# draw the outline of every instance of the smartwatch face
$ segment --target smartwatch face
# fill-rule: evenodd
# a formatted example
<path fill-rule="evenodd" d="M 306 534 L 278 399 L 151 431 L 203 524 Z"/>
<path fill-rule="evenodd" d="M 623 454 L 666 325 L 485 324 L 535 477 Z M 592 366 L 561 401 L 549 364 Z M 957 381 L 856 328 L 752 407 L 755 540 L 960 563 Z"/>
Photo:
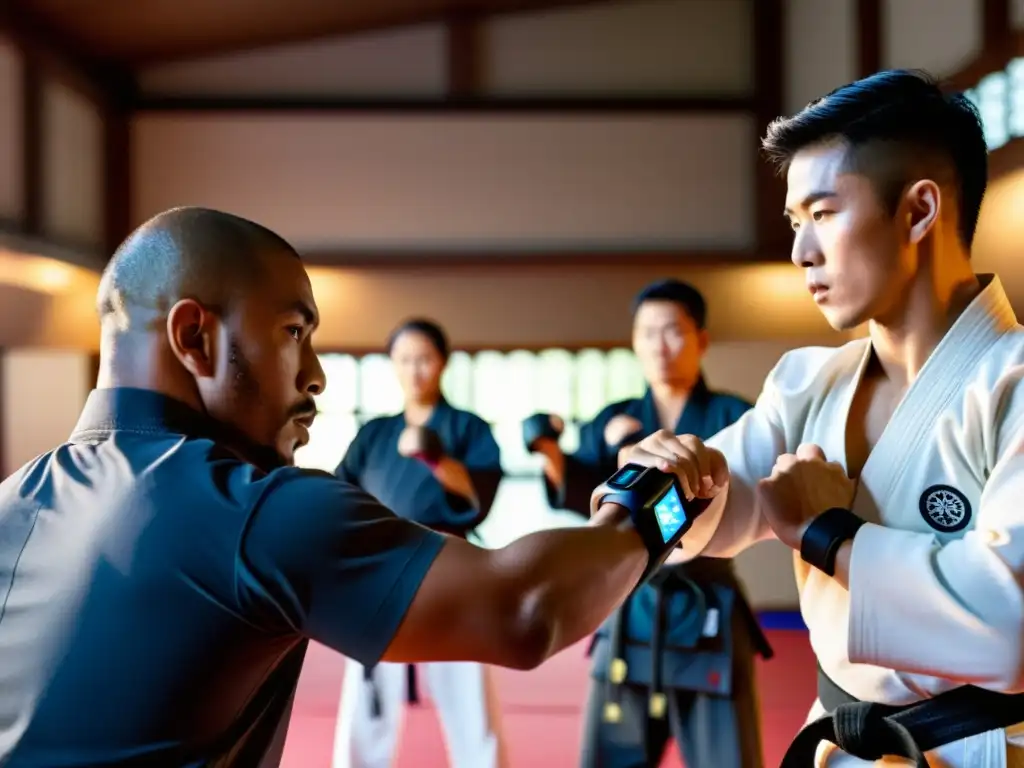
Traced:
<path fill-rule="evenodd" d="M 674 483 L 653 505 L 655 515 L 663 541 L 667 542 L 688 522 L 682 499 Z"/>
<path fill-rule="evenodd" d="M 608 485 L 623 488 L 627 488 L 642 474 L 642 468 L 628 465 L 621 469 L 608 481 Z"/>

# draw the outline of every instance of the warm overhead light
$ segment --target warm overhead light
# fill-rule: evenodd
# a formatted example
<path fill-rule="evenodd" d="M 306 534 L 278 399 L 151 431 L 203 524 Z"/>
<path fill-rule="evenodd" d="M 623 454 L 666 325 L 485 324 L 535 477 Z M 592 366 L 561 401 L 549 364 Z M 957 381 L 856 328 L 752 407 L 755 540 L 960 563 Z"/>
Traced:
<path fill-rule="evenodd" d="M 51 258 L 4 249 L 0 249 L 0 283 L 24 288 L 51 295 L 63 294 L 88 287 L 94 289 L 99 277 L 93 272 Z"/>

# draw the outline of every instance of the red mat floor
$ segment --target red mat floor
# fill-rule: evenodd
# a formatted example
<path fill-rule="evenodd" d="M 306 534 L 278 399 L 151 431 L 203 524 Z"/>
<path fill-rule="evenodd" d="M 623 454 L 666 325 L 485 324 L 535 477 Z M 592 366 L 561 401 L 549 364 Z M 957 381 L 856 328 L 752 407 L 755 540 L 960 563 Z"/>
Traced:
<path fill-rule="evenodd" d="M 582 703 L 586 692 L 588 663 L 584 655 L 585 643 L 568 649 L 533 672 L 498 670 L 497 681 L 511 768 L 572 768 L 577 764 Z M 790 741 L 804 720 L 815 695 L 815 664 L 805 631 L 796 630 L 768 630 L 776 655 L 771 661 L 759 664 L 766 766 L 778 765 Z M 333 652 L 317 645 L 311 646 L 299 686 L 281 768 L 329 768 L 334 729 L 344 661 Z M 408 711 L 397 768 L 447 768 L 443 742 L 430 699 Z M 661 768 L 679 768 L 683 765 L 671 748 Z"/>

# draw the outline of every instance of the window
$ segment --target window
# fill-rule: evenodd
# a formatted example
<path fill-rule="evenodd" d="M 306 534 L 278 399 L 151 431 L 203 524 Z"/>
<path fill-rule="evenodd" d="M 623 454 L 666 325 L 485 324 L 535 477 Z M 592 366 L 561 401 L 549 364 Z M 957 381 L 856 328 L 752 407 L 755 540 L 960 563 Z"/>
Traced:
<path fill-rule="evenodd" d="M 965 95 L 977 106 L 982 120 L 987 145 L 990 150 L 994 150 L 1006 144 L 1012 139 L 1024 136 L 1024 58 L 1018 58 L 1011 61 L 1004 71 L 992 73 L 983 77 L 974 88 L 965 91 Z"/>
<path fill-rule="evenodd" d="M 446 397 L 456 407 L 475 412 L 490 424 L 501 450 L 504 468 L 509 475 L 534 476 L 540 473 L 541 460 L 527 453 L 521 439 L 521 421 L 534 412 L 550 412 L 564 417 L 567 427 L 561 444 L 569 452 L 577 446 L 579 425 L 590 419 L 608 403 L 643 394 L 644 379 L 631 349 L 606 350 L 590 349 L 574 352 L 558 348 L 535 352 L 520 350 L 510 352 L 484 351 L 475 353 L 453 352 L 441 383 Z M 311 431 L 310 443 L 300 450 L 296 458 L 299 465 L 334 471 L 360 426 L 373 417 L 400 412 L 402 405 L 401 394 L 387 357 L 381 353 L 357 357 L 346 354 L 325 354 L 320 357 L 329 383 L 318 403 L 321 412 Z"/>

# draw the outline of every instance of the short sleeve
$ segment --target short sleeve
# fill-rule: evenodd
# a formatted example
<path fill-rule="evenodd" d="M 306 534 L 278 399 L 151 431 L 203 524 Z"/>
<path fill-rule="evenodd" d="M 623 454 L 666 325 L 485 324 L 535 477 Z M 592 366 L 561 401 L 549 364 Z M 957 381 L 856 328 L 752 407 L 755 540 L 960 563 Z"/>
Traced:
<path fill-rule="evenodd" d="M 368 494 L 325 473 L 304 470 L 290 473 L 268 490 L 252 514 L 241 544 L 238 583 L 243 603 L 253 604 L 270 622 L 293 629 L 367 666 L 379 661 L 397 631 L 422 582 L 444 544 L 445 536 L 398 517 Z"/>

